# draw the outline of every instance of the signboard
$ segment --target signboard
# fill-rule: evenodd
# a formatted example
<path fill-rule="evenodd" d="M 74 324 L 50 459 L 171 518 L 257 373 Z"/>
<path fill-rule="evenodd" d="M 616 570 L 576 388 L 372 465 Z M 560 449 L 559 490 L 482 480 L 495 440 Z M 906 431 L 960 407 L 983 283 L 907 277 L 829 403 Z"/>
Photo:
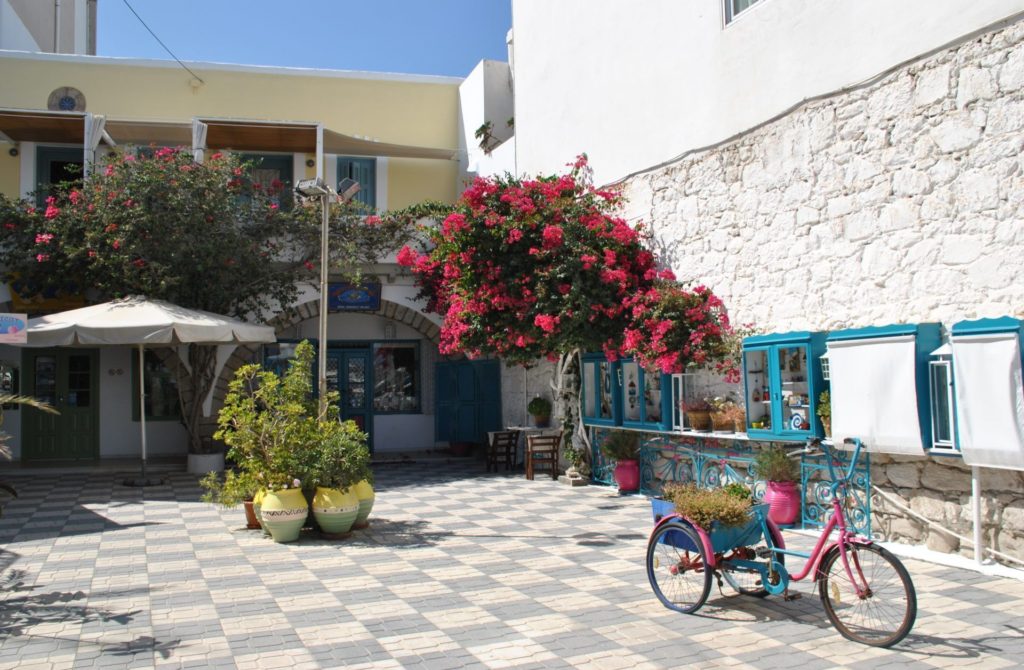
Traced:
<path fill-rule="evenodd" d="M 377 282 L 367 282 L 360 286 L 345 282 L 328 284 L 328 312 L 353 311 L 375 311 L 380 309 L 381 299 L 381 284 Z"/>
<path fill-rule="evenodd" d="M 0 343 L 7 344 L 27 344 L 27 314 L 21 313 L 0 313 Z"/>

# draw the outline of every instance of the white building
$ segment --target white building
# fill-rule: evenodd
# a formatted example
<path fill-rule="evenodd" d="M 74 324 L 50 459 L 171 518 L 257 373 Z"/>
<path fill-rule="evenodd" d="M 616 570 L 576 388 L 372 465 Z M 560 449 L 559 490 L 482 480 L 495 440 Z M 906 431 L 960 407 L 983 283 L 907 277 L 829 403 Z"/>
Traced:
<path fill-rule="evenodd" d="M 1020 157 L 1024 135 L 1024 2 L 1017 0 L 904 2 L 817 0 L 659 0 L 628 4 L 606 0 L 513 0 L 513 52 L 516 174 L 557 173 L 580 152 L 589 153 L 597 184 L 621 184 L 630 201 L 627 216 L 653 225 L 660 254 L 682 280 L 708 284 L 725 302 L 735 323 L 753 323 L 760 332 L 826 331 L 900 323 L 941 322 L 946 328 L 961 320 L 1024 314 L 1024 285 L 1016 279 L 1024 268 L 1024 179 Z M 954 552 L 971 529 L 971 476 L 958 456 L 928 454 L 874 457 L 871 481 L 891 500 L 912 509 L 909 516 L 881 497 L 873 504 L 876 532 Z M 1024 556 L 1024 478 L 1018 470 L 981 467 L 984 540 L 995 549 Z"/>

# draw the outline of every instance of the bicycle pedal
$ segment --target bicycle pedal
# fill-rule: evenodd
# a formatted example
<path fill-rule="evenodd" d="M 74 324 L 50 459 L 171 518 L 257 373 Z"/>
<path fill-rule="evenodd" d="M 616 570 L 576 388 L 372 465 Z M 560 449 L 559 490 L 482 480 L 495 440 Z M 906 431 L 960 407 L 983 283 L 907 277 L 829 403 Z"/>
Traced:
<path fill-rule="evenodd" d="M 800 592 L 794 592 L 790 593 L 787 589 L 783 595 L 783 601 L 789 601 L 801 599 L 804 595 Z"/>

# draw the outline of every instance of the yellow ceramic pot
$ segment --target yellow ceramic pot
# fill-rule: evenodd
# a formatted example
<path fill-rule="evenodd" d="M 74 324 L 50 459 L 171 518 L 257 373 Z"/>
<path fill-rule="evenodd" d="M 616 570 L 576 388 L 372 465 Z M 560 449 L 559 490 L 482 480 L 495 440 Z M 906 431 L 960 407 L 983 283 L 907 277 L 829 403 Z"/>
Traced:
<path fill-rule="evenodd" d="M 320 528 L 324 533 L 333 534 L 341 534 L 349 532 L 359 512 L 360 502 L 353 489 L 349 488 L 343 491 L 333 488 L 317 487 L 312 503 L 312 511 Z"/>
<path fill-rule="evenodd" d="M 257 520 L 264 534 L 269 535 L 269 532 L 263 522 L 261 512 L 262 504 L 266 494 L 266 490 L 258 490 L 253 497 L 253 510 Z"/>
<path fill-rule="evenodd" d="M 275 542 L 288 542 L 297 540 L 308 513 L 308 504 L 301 490 L 296 488 L 273 491 L 267 492 L 262 502 L 261 509 L 262 522 Z"/>
<path fill-rule="evenodd" d="M 356 495 L 359 501 L 359 511 L 353 526 L 355 528 L 364 528 L 368 526 L 367 519 L 374 504 L 375 496 L 372 486 L 365 479 L 356 484 L 353 488 Z"/>

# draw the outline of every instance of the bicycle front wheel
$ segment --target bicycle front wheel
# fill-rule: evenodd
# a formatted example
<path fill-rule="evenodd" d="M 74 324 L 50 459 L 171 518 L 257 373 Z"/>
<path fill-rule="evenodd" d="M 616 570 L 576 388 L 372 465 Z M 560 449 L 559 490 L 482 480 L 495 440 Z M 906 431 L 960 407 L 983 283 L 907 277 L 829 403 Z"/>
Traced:
<path fill-rule="evenodd" d="M 648 546 L 646 564 L 649 581 L 657 597 L 667 608 L 686 613 L 692 613 L 701 607 L 708 597 L 711 586 L 711 571 L 706 565 L 706 556 L 697 534 L 689 525 L 676 521 L 669 521 L 662 525 L 651 538 Z"/>
<path fill-rule="evenodd" d="M 917 613 L 916 593 L 908 572 L 900 561 L 885 549 L 875 545 L 849 544 L 846 553 L 853 583 L 843 563 L 839 545 L 832 547 L 823 557 L 817 576 L 820 596 L 827 615 L 834 626 L 847 639 L 877 647 L 890 647 L 904 638 L 912 628 Z M 858 584 L 863 592 L 858 593 Z"/>

